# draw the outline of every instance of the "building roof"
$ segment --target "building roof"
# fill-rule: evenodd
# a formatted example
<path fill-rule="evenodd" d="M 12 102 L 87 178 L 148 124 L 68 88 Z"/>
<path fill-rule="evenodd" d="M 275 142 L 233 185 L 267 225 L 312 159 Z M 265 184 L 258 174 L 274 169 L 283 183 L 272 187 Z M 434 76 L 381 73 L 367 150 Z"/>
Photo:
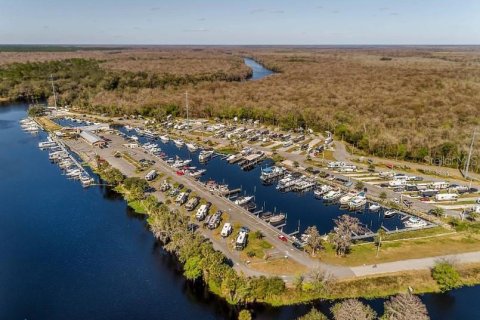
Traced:
<path fill-rule="evenodd" d="M 93 133 L 89 131 L 81 131 L 80 136 L 84 139 L 89 143 L 92 144 L 100 142 L 105 142 L 104 139 L 101 138 Z"/>

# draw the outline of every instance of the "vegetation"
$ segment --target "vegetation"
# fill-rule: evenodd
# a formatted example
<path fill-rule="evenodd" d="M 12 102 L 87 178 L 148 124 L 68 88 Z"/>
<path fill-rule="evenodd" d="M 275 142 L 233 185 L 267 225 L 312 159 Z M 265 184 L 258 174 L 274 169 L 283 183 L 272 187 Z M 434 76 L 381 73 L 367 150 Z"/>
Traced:
<path fill-rule="evenodd" d="M 388 320 L 428 320 L 429 318 L 427 310 L 425 306 L 418 297 L 411 294 L 401 294 L 391 298 L 389 301 L 385 302 L 384 307 L 384 314 L 383 319 Z"/>
<path fill-rule="evenodd" d="M 37 105 L 31 105 L 28 110 L 28 116 L 31 117 L 37 117 L 42 116 L 45 114 L 46 110 L 47 109 L 43 106 Z"/>
<path fill-rule="evenodd" d="M 296 320 L 327 320 L 327 317 L 315 308 L 312 308 L 308 313 L 301 317 Z"/>
<path fill-rule="evenodd" d="M 446 291 L 451 290 L 460 286 L 461 284 L 460 276 L 453 264 L 447 261 L 443 260 L 436 263 L 435 267 L 432 270 L 432 275 L 433 279 L 437 282 L 439 286 L 442 291 Z"/>
<path fill-rule="evenodd" d="M 245 309 L 243 310 L 241 310 L 238 317 L 238 320 L 250 320 L 252 319 L 252 315 L 251 315 L 250 311 L 249 311 Z"/>
<path fill-rule="evenodd" d="M 371 308 L 358 300 L 354 299 L 349 299 L 336 304 L 332 308 L 333 320 L 372 320 L 376 318 L 376 312 Z"/>
<path fill-rule="evenodd" d="M 315 252 L 323 247 L 322 246 L 323 241 L 321 236 L 316 226 L 311 226 L 306 229 L 305 234 L 308 235 L 307 244 L 310 248 L 312 251 L 312 255 L 315 256 Z"/>
<path fill-rule="evenodd" d="M 352 237 L 354 233 L 359 233 L 362 229 L 360 222 L 358 218 L 347 215 L 343 215 L 338 219 L 334 219 L 335 224 L 336 226 L 330 236 L 330 240 L 336 249 L 337 255 L 344 256 L 348 253 L 352 244 Z"/>

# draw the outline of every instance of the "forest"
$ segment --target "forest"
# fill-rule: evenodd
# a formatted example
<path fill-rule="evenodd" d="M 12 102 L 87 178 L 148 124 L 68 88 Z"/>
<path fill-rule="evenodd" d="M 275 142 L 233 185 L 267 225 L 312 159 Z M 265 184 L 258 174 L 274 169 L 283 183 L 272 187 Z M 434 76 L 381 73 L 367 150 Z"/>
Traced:
<path fill-rule="evenodd" d="M 301 126 L 320 131 L 328 130 L 366 154 L 423 162 L 427 159 L 447 159 L 452 166 L 463 165 L 474 128 L 479 125 L 480 81 L 480 49 L 476 47 L 408 47 L 295 47 L 179 47 L 115 48 L 99 50 L 43 51 L 0 52 L 0 97 L 4 100 L 29 100 L 51 98 L 52 92 L 49 77 L 53 77 L 59 93 L 60 103 L 91 111 L 116 115 L 135 113 L 158 117 L 173 112 L 183 112 L 183 92 L 189 91 L 191 112 L 197 116 L 228 118 L 234 117 L 253 118 L 288 129 Z M 254 58 L 277 73 L 259 81 L 247 81 L 252 71 L 242 63 L 245 56 Z M 479 164 L 474 162 L 475 169 L 479 170 Z"/>

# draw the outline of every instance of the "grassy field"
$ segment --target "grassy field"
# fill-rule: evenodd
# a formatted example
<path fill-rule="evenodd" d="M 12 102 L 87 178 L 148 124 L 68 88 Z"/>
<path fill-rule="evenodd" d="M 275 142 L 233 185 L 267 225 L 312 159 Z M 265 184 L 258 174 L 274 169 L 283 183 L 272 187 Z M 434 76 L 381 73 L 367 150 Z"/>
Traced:
<path fill-rule="evenodd" d="M 132 201 L 128 202 L 128 204 L 136 213 L 143 214 L 147 214 L 147 211 L 143 204 L 141 200 L 134 200 L 136 201 Z"/>
<path fill-rule="evenodd" d="M 454 253 L 478 251 L 479 247 L 480 235 L 473 233 L 458 233 L 442 236 L 432 236 L 428 238 L 406 240 L 390 241 L 384 242 L 377 258 L 376 254 L 377 248 L 373 243 L 357 245 L 353 246 L 351 252 L 345 257 L 340 257 L 335 254 L 335 250 L 331 246 L 327 245 L 325 250 L 321 251 L 319 255 L 320 260 L 326 262 L 340 265 L 357 266 L 365 264 L 372 264 L 402 260 L 446 255 Z"/>
<path fill-rule="evenodd" d="M 62 127 L 46 117 L 40 117 L 36 119 L 42 126 L 44 129 L 50 132 L 56 131 L 62 129 Z"/>

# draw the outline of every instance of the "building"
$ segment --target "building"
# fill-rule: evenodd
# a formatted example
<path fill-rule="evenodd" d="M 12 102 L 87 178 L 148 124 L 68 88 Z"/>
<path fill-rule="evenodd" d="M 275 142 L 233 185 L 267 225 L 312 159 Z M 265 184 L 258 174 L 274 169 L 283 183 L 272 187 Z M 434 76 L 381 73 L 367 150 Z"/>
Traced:
<path fill-rule="evenodd" d="M 106 146 L 106 141 L 100 137 L 93 133 L 89 131 L 82 130 L 80 134 L 80 137 L 84 139 L 87 143 L 93 146 L 102 147 Z"/>

